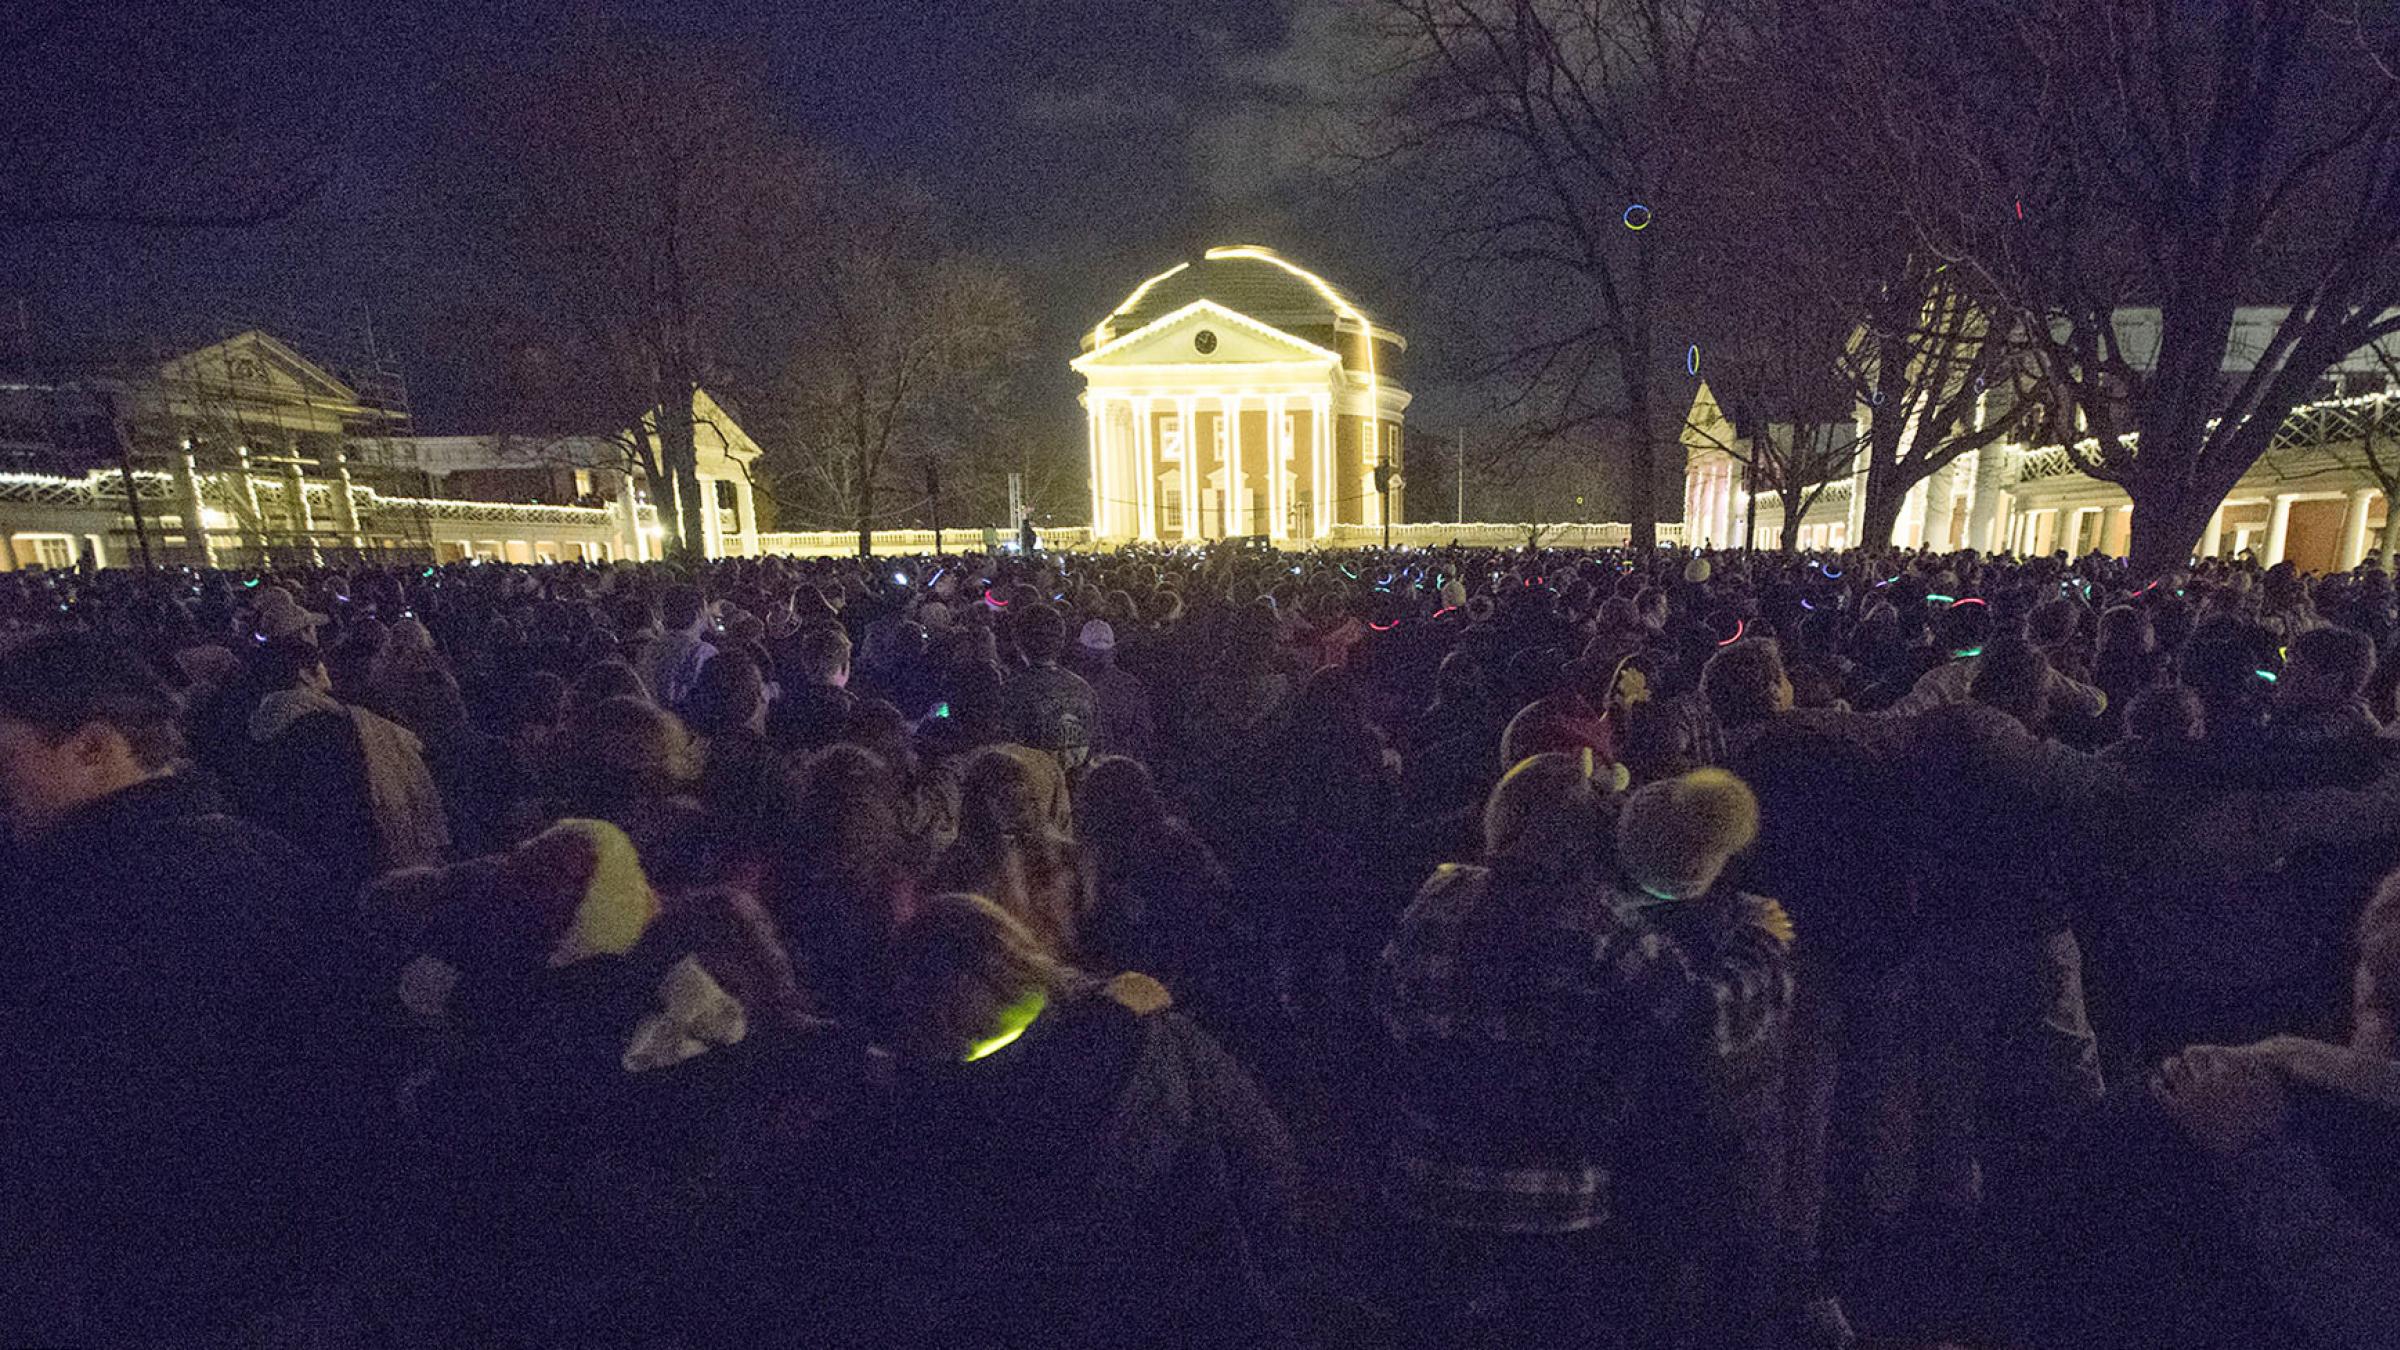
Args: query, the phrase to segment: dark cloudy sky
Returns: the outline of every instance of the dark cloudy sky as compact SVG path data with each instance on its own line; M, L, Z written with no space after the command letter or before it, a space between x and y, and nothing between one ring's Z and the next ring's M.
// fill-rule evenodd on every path
M463 110L474 83L536 69L585 0L109 0L19 0L0 21L0 111L7 119L0 201L125 198L139 205L211 205L220 188L305 163L330 174L323 194L288 221L252 231L152 232L88 229L0 232L0 295L50 347L185 340L237 322L331 324L364 302L407 362L423 428L473 430L461 367L478 354L442 317L460 288L473 288L442 204L466 141ZM1370 44L1337 0L701 0L652 5L621 0L603 10L744 49L762 64L777 111L798 130L919 182L947 207L963 235L1016 269L1033 300L1047 357L1062 369L1079 332L1144 276L1212 242L1265 242L1327 273L1420 343L1439 319L1419 297L1413 230L1385 191L1346 175L1322 152L1375 64Z

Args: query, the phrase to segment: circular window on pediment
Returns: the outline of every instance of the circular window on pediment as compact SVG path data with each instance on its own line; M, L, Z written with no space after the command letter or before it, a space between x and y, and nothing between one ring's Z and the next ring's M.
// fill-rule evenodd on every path
M1196 334L1194 340L1196 350L1203 355L1213 353L1218 345L1217 335L1211 330L1202 329Z

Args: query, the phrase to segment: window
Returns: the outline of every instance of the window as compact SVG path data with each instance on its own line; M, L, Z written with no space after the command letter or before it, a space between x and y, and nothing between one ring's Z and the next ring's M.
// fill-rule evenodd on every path
M19 534L12 539L15 562L20 566L37 566L50 569L72 568L76 560L75 547L71 537L61 534Z

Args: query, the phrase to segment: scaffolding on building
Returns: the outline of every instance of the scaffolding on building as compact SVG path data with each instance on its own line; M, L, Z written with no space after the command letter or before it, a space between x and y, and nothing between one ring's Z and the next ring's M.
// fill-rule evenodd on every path
M397 561L433 558L431 519L422 503L433 496L431 479L415 457L416 432L406 372L397 352L379 339L371 305L359 298L333 327L311 326L296 314L291 329L296 347L353 392L355 405L367 411L352 422L340 448L346 476L379 490L385 498L419 504L413 511L376 513L372 531L358 544Z
M171 481L171 530L154 530L169 559L199 565L261 566L369 559L419 562L435 554L429 517L405 505L423 496L409 453L414 427L406 377L395 353L377 340L371 308L359 301L326 322L288 304L280 322L264 325L247 313L220 311L201 343L152 339L145 363L115 375L127 396L120 414L131 428L124 453L129 478L159 474ZM264 364L278 355L302 366L278 379ZM130 553L138 532L128 512L118 543Z

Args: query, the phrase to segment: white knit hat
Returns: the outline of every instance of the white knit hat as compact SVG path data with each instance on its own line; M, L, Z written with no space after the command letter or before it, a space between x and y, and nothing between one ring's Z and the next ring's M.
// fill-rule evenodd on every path
M1726 770L1709 768L1646 786L1628 799L1619 817L1617 831L1620 862L1628 879L1655 898L1677 900L1699 898L1713 885L1727 863L1756 839L1760 809L1753 791Z

